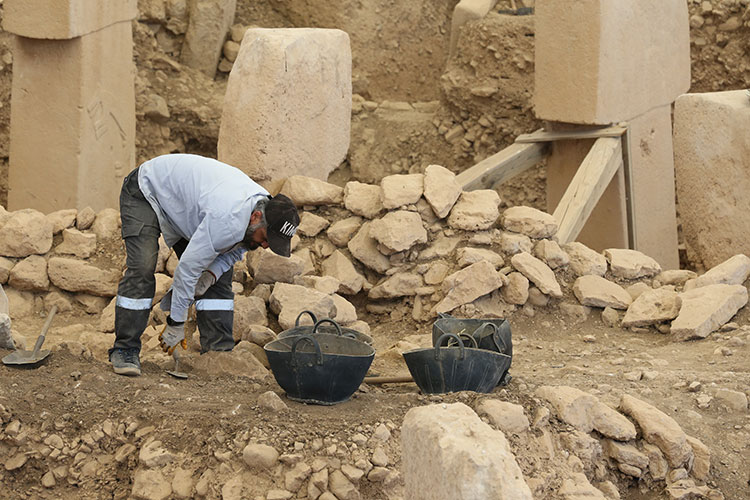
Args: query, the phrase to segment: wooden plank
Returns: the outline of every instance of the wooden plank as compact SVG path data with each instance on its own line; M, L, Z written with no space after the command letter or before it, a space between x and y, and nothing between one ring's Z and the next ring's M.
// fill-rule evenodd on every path
M581 164L553 214L559 224L557 236L560 244L568 243L575 240L613 177L623 163L621 138L597 138L597 140Z
M549 149L547 143L531 143L527 144L513 144L462 172L457 176L457 180L465 191L479 189L490 188L497 183L505 182L538 163L547 155Z
M542 130L534 132L530 134L523 134L517 137L515 141L517 143L548 142L562 140L571 140L588 139L606 137L621 137L627 130L626 126L616 125L614 126L593 128L589 127L562 131L548 131Z

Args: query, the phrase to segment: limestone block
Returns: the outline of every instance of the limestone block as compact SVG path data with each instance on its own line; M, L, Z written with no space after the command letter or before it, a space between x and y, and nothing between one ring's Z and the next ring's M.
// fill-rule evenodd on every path
M35 291L36 292L46 291L49 287L49 279L47 273L47 263L43 256L36 255L32 255L20 261L14 266L10 272L9 282L11 286L19 290Z
M529 297L529 280L522 274L518 272L513 272L508 275L508 283L502 287L501 292L503 299L510 304L523 305L526 303Z
M60 254L71 254L81 258L88 258L96 251L97 237L95 233L84 232L71 228L63 230L63 242L55 247L55 251Z
M324 218L309 212L303 212L300 217L300 223L298 228L299 234L309 237L313 237L329 226L330 222Z
M410 174L406 175L392 175L384 177L381 182L383 206L387 209L394 209L411 204L415 204L421 197L424 191L424 174Z
M461 27L467 22L480 19L486 15L496 4L498 0L461 0L454 8L451 20L451 27L449 47L449 53L451 57L454 55L458 42Z
M53 234L58 234L64 229L68 228L74 225L77 217L77 209L63 209L51 213L46 216L53 226Z
M651 0L612 1L608 0L548 0L537 3L535 13L535 88L534 103L537 116L541 119L572 123L605 124L630 119L659 106L670 104L690 87L690 55L688 9L685 0L663 0L655 3Z
M251 325L259 325L268 326L267 314L265 301L261 297L247 296L236 296L234 300L234 313L233 334L236 341L242 339L245 331L249 330Z
M371 219L375 217L383 210L382 191L380 187L375 185L362 183L355 181L349 181L344 188L344 205L348 210L357 215Z
M416 294L416 289L423 285L423 280L420 274L405 272L401 272L394 274L372 288L368 293L369 299L388 299L406 296L412 296Z
M132 20L138 15L137 0L120 0L112 2L97 0L5 0L4 5L3 29L11 33L28 38L45 39L73 39L102 29L116 23Z
M621 286L602 277L594 275L587 275L577 278L573 286L573 291L576 297L582 305L601 308L608 307L615 309L627 309L633 301L630 294Z
M639 251L627 249L606 249L604 254L609 263L610 269L615 277L629 280L652 276L662 271L661 267L655 260Z
M492 190L476 190L474 191L463 192L456 203L453 207L448 218L448 223L450 227L457 229L469 230L474 231L488 229L493 226L499 216L499 210L500 198L496 191Z
M511 257L511 265L520 272L532 282L544 293L553 297L559 298L563 296L562 291L553 271L543 262L527 252L521 252Z
M246 32L228 81L218 141L218 158L239 168L256 180L265 180L301 174L324 180L345 158L349 146L351 111L351 52L348 34L341 30L305 28L295 29L269 29L253 28Z
M501 223L503 228L508 231L524 234L532 238L549 238L554 236L558 229L558 223L552 215L531 207L523 206L515 206L505 210L503 214Z
M277 283L274 287L273 291L269 299L269 305L272 311L279 315L279 324L283 329L288 329L294 326L296 319L300 312L306 310L310 310L319 318L326 318L333 317L336 311L333 299L328 295L302 286L284 283Z
M423 225L421 217L417 213L404 210L391 211L381 218L375 220L370 223L370 235L376 240L385 248L383 253L390 254L403 251L410 249L414 245L428 242L427 233Z
M523 234L508 232L502 232L499 237L498 244L501 251L507 255L514 255L521 252L531 253L533 246L531 239L527 236Z
M529 429L530 425L528 419L525 414L523 406L503 401L492 399L485 399L479 403L477 410L479 413L488 417L491 423L504 433L521 434Z
M748 301L748 290L742 285L713 284L701 287L679 294L682 301L679 315L672 323L671 332L678 340L688 340L698 338L704 338L730 320Z
M51 249L53 239L52 235L53 227L51 222L41 213L32 209L26 209L15 212L0 229L0 255L11 257L26 257L33 254L45 254Z
M119 211L112 208L105 208L98 213L91 227L91 229L94 233L99 241L115 238L119 239L121 236L120 227L121 229L121 220Z
M326 232L328 239L338 247L345 247L351 238L357 231L362 224L362 219L357 216L353 216L334 223L330 226Z
M310 205L314 206L325 205L336 205L341 204L343 197L343 188L318 179L300 175L292 175L283 184L280 194L284 194L294 201L298 205Z
M598 253L580 242L572 242L563 246L563 248L570 258L570 268L577 276L592 275L603 276L607 270L607 261L604 255Z
M676 421L652 405L626 394L621 397L620 410L631 417L639 426L644 439L648 442L657 446L665 455L671 467L676 468L689 461L693 455L692 447L687 443L687 437L682 429Z
M330 295L334 302L334 306L336 310L334 317L337 322L341 325L349 325L357 321L357 314L355 306L343 297L337 294Z
M15 264L14 260L3 257L0 257L0 284L5 284L8 280L12 269Z
M750 221L747 216L750 205L750 200L746 195L750 187L745 164L741 159L750 154L750 146L745 140L744 132L750 124L750 110L746 90L682 95L676 100L674 112L674 139L676 186L680 207L680 218L689 258L705 268L709 268L738 253L746 252L750 241Z
M486 261L480 261L450 275L444 280L443 285L446 295L433 309L433 313L449 312L459 306L469 303L482 296L490 293L499 288L503 285L503 281L498 272L496 272L493 265Z
M457 182L455 174L446 168L439 165L430 165L425 169L424 188L424 196L438 218L443 218L447 216L462 192L461 185Z
M637 296L629 307L623 319L622 324L623 328L646 326L672 320L676 318L679 313L682 301L676 292L665 287L653 290L651 289L647 290Z
M254 279L257 283L273 283L278 281L289 283L293 282L295 276L303 274L305 263L303 259L298 255L294 254L287 258L276 254L269 249L259 249L248 254L248 259L249 267L252 271Z
M652 258L664 269L678 269L679 265L676 209L675 204L675 163L672 140L671 106L667 105L649 111L629 121L631 178L632 182L632 195L635 224L635 249ZM680 200L681 211L684 200Z
M33 207L45 213L63 209L91 207L97 211L106 207L117 207L123 177L135 167L135 110L133 48L131 23L127 21L113 24L78 38L62 41L16 37L14 41L14 65L11 104L10 158L8 203L11 208Z
M464 500L484 498L502 498L508 500L531 500L532 494L502 432L491 429L468 407L462 403L413 408L405 415L401 433L402 445L402 468L404 483L404 497L413 500Z
M570 263L570 258L567 253L562 250L557 242L552 240L542 239L534 246L533 254L548 265L551 269L555 269L566 266Z
M74 259L58 257L53 257L48 260L48 273L51 282L60 289L72 292L81 292L104 297L110 297L115 295L120 276L119 272L112 270L102 270L86 262Z
M491 263L497 269L501 268L504 263L503 257L499 254L489 249L485 249L469 247L465 247L458 250L457 254L459 267L465 267L480 261L485 260Z
M704 286L715 284L732 284L736 285L743 284L750 274L750 258L743 254L738 254L715 266L710 269L704 274L693 279L689 279L685 284L685 291Z
M364 223L357 233L349 242L347 246L353 257L369 268L381 273L385 273L391 266L390 260L378 250L377 241L370 234L371 228L369 223Z
M338 292L347 295L357 294L361 290L364 283L364 277L358 273L350 259L340 251L336 249L322 264L322 274L325 276L330 276L336 279L340 282Z
M182 64L199 70L209 77L214 78L223 46L230 28L234 22L236 7L236 0L192 0L189 4L189 21L180 56Z

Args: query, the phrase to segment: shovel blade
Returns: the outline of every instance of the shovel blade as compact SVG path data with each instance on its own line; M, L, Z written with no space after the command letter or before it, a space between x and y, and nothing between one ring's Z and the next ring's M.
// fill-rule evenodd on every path
M2 362L7 365L31 365L36 364L42 361L50 354L50 350L41 350L35 356L33 351L21 350L17 350L2 358Z
M167 373L172 376L179 379L187 379L188 377L187 373L172 371L168 370Z

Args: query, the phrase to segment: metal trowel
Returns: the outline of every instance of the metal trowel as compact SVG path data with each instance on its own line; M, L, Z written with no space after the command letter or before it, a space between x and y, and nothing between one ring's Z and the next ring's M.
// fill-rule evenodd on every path
M32 351L24 350L17 350L9 354L2 358L2 362L7 365L19 366L28 365L36 365L43 361L50 354L50 350L40 350L45 340L47 332L50 326L52 320L58 309L56 305L53 306L48 314L46 321Z
M167 373L172 376L179 379L188 379L188 374L179 371L179 354L176 348L173 352L173 356L175 363L173 370L167 370Z

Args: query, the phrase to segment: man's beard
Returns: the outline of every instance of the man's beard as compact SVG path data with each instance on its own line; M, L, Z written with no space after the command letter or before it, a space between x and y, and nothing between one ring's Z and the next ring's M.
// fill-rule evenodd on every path
M254 250L260 247L262 245L252 240L252 237L256 230L261 229L266 226L262 223L254 224L249 225L247 231L246 229L246 234L244 244L249 250Z

